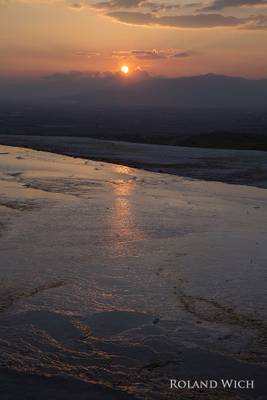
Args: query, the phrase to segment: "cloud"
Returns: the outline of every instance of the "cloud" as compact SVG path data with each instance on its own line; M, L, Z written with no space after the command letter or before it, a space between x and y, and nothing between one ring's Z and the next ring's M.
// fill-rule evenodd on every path
M79 51L74 54L77 56L89 58L100 57L101 55L101 53L93 51Z
M201 10L208 11L217 11L225 9L223 8L234 7L239 7L246 6L248 7L267 6L267 0L234 0L236 1L230 0L214 0L209 6L201 8L203 9Z
M116 11L107 13L108 16L120 22L137 25L145 25L152 26L154 25L166 27L183 28L203 28L226 27L233 27L241 25L247 22L247 19L230 16L224 16L220 14L203 14L181 15L157 16L150 13L135 12L127 11Z
M178 52L173 55L173 58L184 58L189 57L193 55L193 54L194 53L185 51L183 52Z
M121 9L135 8L140 6L144 1L142 0L112 0L108 1L104 1L98 2L92 4L92 7L98 9L103 9L107 10L112 9Z
M116 57L125 59L134 58L140 60L158 60L174 58L182 58L189 57L194 55L196 54L192 52L179 49L164 49L160 50L155 49L151 50L142 50L120 51L114 51L112 54L113 57Z
M245 26L241 27L241 29L252 30L267 30L267 16L259 16L251 19Z
M150 13L135 12L121 11L113 11L115 12L110 12L106 14L108 16L120 22L137 25L151 25L155 22L155 18L157 18Z
M76 3L76 7L89 6L89 7L101 10L118 10L135 9L139 9L146 10L151 12L156 13L160 11L165 11L176 10L181 8L181 4L175 4L167 2L162 2L146 0L109 0L105 1L101 0L102 1L81 1L80 3Z
M83 5L80 3L71 3L70 6L71 8L76 9L78 10L83 8Z
M203 5L203 3L199 2L195 2L193 3L186 4L185 3L184 8L194 8L199 7Z
M166 54L162 51L158 51L156 50L148 51L136 50L132 52L132 54L133 56L138 59L150 60L154 60L167 58Z
M234 15L225 15L223 9L227 7L233 7L233 0L214 0L205 8L203 2L194 2L186 4L175 4L169 1L129 0L106 0L97 1L83 0L78 3L96 10L102 14L122 23L134 25L151 26L166 27L178 29L188 29L227 28L256 29L266 29L265 25L262 21L258 22L255 16L248 17L240 16L238 12L238 7L247 5L256 6L267 4L267 0L238 0L234 1L235 11ZM142 57L151 57L155 59L162 56L158 54L143 54ZM184 13L184 10L190 8L193 10L189 13ZM222 9L222 12L216 12Z
M177 29L183 29L230 28L254 30L267 30L266 18L266 14L260 15L244 16L240 15L240 7L267 7L267 0L211 0L209 5L206 1L179 4L169 0L75 0L13 0L11 2L31 3L64 3L76 10L79 10L87 7L99 13L119 22L127 24L135 25L159 27L165 27ZM141 57L161 58L161 54L152 53L154 54L140 54ZM234 8L233 15L225 14L224 8ZM0 6L8 4L11 0L0 0ZM184 13L189 8L190 12Z

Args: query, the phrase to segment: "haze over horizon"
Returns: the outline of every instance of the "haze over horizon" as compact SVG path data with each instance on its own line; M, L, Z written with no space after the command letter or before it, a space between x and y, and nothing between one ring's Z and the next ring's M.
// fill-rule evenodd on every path
M168 77L152 77L143 71L139 71L126 78L120 74L88 74L77 71L69 73L58 73L39 78L23 81L12 82L0 81L0 100L2 104L10 101L19 104L20 101L31 103L37 101L47 105L61 105L75 107L115 107L119 106L138 107L151 106L156 107L209 108L266 108L267 88L267 80L257 80L211 74L197 76L172 78Z

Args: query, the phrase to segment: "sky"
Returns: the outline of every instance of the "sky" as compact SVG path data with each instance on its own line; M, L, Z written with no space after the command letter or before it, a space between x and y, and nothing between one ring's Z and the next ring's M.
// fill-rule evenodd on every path
M129 66L130 74L140 71L144 71L153 76L163 76L178 77L212 73L253 78L267 78L267 0L91 0L0 0L0 75L1 79L44 76L56 73L67 73L71 71L80 71L84 73L110 74L117 73L124 64Z

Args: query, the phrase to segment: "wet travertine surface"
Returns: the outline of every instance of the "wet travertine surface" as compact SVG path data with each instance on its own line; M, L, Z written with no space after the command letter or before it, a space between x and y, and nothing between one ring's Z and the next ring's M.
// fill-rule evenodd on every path
M180 396L184 399L263 399L267 357L266 348L267 337L266 284L267 250L267 191L263 189L192 180L113 165L0 145L0 327L1 399L21 399L21 392L33 399L171 399ZM169 390L169 379L173 378L197 379L226 377L256 379L255 391L174 392Z

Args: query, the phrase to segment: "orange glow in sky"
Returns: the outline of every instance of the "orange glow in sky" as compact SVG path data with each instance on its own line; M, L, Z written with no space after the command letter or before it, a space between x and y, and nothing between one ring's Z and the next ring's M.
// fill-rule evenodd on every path
M262 0L240 0L228 6L229 1L209 0L201 0L197 2L190 0L163 0L126 2L121 1L81 0L77 3L66 0L24 0L0 1L0 78L6 76L40 76L73 71L106 73L119 71L123 76L134 75L135 65L152 76L187 76L211 73L258 78L267 77L267 7L259 6L266 2Z

